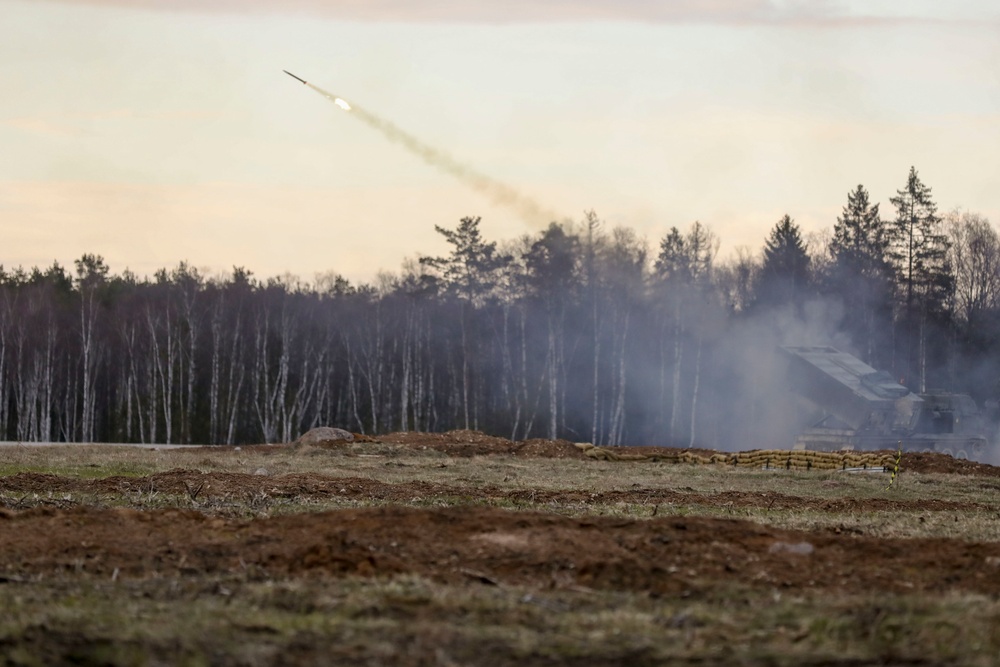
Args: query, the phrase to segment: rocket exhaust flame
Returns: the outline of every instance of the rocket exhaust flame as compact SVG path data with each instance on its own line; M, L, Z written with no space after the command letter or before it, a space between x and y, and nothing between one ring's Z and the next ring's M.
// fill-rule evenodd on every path
M453 176L463 183L486 195L493 203L511 208L523 219L533 224L543 225L558 219L557 215L534 200L506 184L496 180L460 162L445 152L426 144L389 121L356 105L352 105L340 98L310 83L305 84L371 127L377 130L392 142L402 146L429 164Z

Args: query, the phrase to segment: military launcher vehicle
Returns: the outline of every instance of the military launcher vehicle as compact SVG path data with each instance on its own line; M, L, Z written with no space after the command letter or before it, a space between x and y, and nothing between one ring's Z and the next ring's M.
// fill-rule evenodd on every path
M960 458L983 459L994 431L969 395L944 392L913 393L884 371L878 371L852 355L825 346L779 347L781 355L787 363L787 377L791 389L801 407L802 429L795 441L794 448L827 451L847 449L864 450L895 449L900 442L904 450L941 452Z

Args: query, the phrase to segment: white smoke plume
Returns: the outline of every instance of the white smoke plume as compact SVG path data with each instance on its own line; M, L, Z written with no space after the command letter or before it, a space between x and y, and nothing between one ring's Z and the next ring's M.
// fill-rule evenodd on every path
M353 104L348 104L342 99L308 82L308 86L381 133L392 142L403 147L429 164L453 176L463 183L484 194L494 203L512 209L524 220L532 225L541 226L560 219L556 213L511 186L496 180L460 162L447 153L423 142L386 119Z

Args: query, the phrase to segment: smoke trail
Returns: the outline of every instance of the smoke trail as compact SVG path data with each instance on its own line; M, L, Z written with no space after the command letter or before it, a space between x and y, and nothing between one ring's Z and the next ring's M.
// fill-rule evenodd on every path
M392 142L402 146L431 165L455 177L462 182L487 196L493 202L513 209L525 220L533 224L542 225L558 220L558 216L552 211L541 205L532 198L519 192L514 188L483 174L468 166L463 164L444 152L426 144L389 121L382 118L371 112L351 104L308 82L308 86L381 133Z

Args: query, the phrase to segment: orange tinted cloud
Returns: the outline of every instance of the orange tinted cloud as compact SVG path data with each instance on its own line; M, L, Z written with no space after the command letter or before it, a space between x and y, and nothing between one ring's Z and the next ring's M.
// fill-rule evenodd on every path
M66 123L56 122L42 118L30 117L16 117L7 119L0 120L0 124L23 131L53 137L73 137L85 134L85 131L78 127Z
M101 254L116 273L128 267L142 276L184 260L212 275L242 265L263 278L290 272L310 280L315 273L332 270L356 280L370 280L379 269L397 270L405 258L420 254L441 254L445 247L432 225L454 226L463 215L483 215L487 233L499 238L512 235L495 223L506 213L484 204L481 198L452 183L436 187L365 188L303 187L223 182L191 184L144 184L90 181L0 181L0 237L5 241L0 253L0 265L49 266L55 258L66 267L85 252Z
M90 133L92 124L110 121L160 121L183 120L202 120L220 117L219 113L200 111L180 110L157 112L142 112L123 108L94 113L49 114L42 116L23 116L0 119L0 125L35 134L61 138L79 137Z

